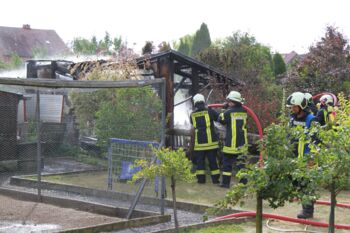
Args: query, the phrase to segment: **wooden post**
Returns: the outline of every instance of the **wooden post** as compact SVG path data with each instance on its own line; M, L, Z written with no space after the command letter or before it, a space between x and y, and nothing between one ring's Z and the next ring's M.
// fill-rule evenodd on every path
M263 211L263 200L260 195L261 194L257 193L257 205L256 209L257 207L256 214L256 233L263 233L262 228L262 219L263 215L262 217Z
M40 108L40 93L38 89L36 92L36 110L37 128L37 186L38 196L38 200L40 203L42 199L41 194L41 167L42 163L41 158L41 131Z

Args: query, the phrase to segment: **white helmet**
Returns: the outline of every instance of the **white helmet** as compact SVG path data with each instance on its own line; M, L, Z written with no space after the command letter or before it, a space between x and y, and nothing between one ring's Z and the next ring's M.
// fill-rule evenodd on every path
M296 105L300 107L301 109L305 109L307 107L308 103L306 98L305 97L304 93L298 92L293 92L287 99L287 107L292 107L290 106Z
M305 97L310 104L313 100L312 96L313 97L310 93L305 93L305 95L304 93Z
M201 102L205 103L205 99L203 95L201 94L196 94L193 98L194 105L197 105L195 104Z
M244 103L244 98L242 98L240 93L236 91L231 91L226 98L227 99L233 101L238 102L242 104Z
M320 102L323 104L333 104L333 97L331 95L327 94L326 94L322 96L321 95Z

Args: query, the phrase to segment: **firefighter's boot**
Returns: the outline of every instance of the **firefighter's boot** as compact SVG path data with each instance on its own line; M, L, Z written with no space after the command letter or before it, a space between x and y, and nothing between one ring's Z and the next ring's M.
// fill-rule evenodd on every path
M222 182L220 186L220 187L225 188L229 188L230 186L231 176L225 175L223 175L222 178Z
M215 184L219 184L220 183L219 178L220 180L220 174L215 174L217 175L211 175L212 183Z
M199 174L195 175L197 176L197 183L202 184L206 183L206 176L202 174L197 175Z
M300 213L296 216L298 217L296 218L303 219L313 218L314 208L314 203L311 204L303 205L302 204L302 209Z

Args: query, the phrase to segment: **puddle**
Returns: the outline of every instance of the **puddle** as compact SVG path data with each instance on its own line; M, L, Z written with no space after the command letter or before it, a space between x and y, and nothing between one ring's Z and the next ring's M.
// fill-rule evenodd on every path
M37 233L35 232L46 233L53 232L57 231L60 227L59 225L49 224L35 224L31 223L23 224L20 222L18 222L0 221L0 233Z

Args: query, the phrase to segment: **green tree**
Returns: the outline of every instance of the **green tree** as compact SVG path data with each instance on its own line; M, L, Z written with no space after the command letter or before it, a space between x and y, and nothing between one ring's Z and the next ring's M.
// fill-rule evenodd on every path
M13 52L11 55L10 62L9 67L10 65L10 68L14 69L18 68L23 65L23 61L19 55L17 53Z
M96 36L92 36L91 40L92 48L96 48L96 50L98 46L98 42Z
M104 90L100 90L95 92L75 92L70 93L69 97L73 104L74 111L80 132L80 134L84 136L88 136L95 135L95 131L96 113L99 109L104 100L108 100L111 99L111 95L110 95Z
M115 37L113 40L113 47L114 51L118 52L120 49L122 45L122 38L120 37Z
M100 40L99 44L98 42L98 49L103 51L107 53L110 53L110 48L113 43L113 41L111 39L110 35L106 30L103 40Z
M24 64L22 59L16 52L12 52L11 54L10 61L7 63L0 60L0 70L5 70L16 69L20 67Z
M338 96L340 105L336 112L336 119L334 123L329 122L326 128L318 128L317 130L319 139L321 143L311 145L313 155L315 159L315 163L318 169L321 180L322 186L329 190L331 197L331 203L329 219L329 233L335 233L335 215L336 197L343 189L349 185L350 171L350 140L349 142L350 134L350 103L348 99L347 101L342 93Z
M265 81L274 81L274 76L271 52L268 47L256 42L255 38L247 33L236 32L231 36L228 37L223 40L217 42L209 48L199 54L199 59L208 64L223 70L230 76L243 81L247 84L254 84L261 83Z
M195 175L191 173L191 168L192 164L187 158L183 149L181 148L176 151L165 148L158 150L154 150L156 156L160 163L159 165L146 160L141 160L136 162L136 166L141 166L141 171L135 174L133 178L134 181L140 178L154 179L157 176L171 178L171 185L173 204L174 218L176 231L179 232L179 227L177 215L176 198L176 182L178 181L193 182Z
M142 88L133 88L112 90L106 95L110 97L101 102L97 112L96 111L95 130L98 140L98 144L103 146L107 145L108 139L114 137L126 139L134 139L150 141L155 141L159 140L161 123L160 124L159 114L161 110L161 102L159 97L154 92L151 87L146 87Z
M111 38L109 33L105 31L105 37L101 40L99 42L95 35L90 39L80 38L82 37L76 38L74 39L72 43L72 48L74 53L80 54L91 55L96 54L100 51L102 51L108 54L110 54L112 49L117 52L118 52L122 44L122 40L121 37L119 37Z
M188 56L191 56L191 50L193 42L193 36L189 35L183 36L185 37L180 38L180 41L178 47L176 48L177 50L178 51Z
M350 47L348 41L343 34L333 27L327 27L326 32L324 37L314 45L310 47L309 51L305 57L298 66L296 66L288 77L288 86L292 91L297 90L306 90L312 93L318 93L326 91L336 93L343 92L349 95L350 85L350 68L349 64L350 60Z
M277 120L280 110L282 95L282 88L276 84L274 76L271 52L269 48L257 42L255 38L247 33L235 32L230 36L211 45L211 47L201 52L198 56L201 61L223 71L228 76L241 81L245 85L241 92L246 100L246 105L252 108L256 112L264 127ZM259 92L259 96L255 94ZM236 87L228 87L231 88L238 88Z
M142 49L142 53L143 55L147 54L151 54L153 51L155 47L154 46L152 41L146 41L146 42L143 48Z
M0 70L4 70L8 69L8 64L0 60Z
M104 147L109 137L122 137L130 139L134 139L155 140L159 139L160 126L159 113L161 110L161 101L154 89L150 87L145 88L113 89L111 88L88 92L83 92L75 91L70 93L69 99L72 103L74 113L76 117L81 135L88 136L94 135L98 137L98 143ZM122 63L118 67L114 67L117 71L112 73L108 70L100 70L97 68L92 72L85 75L85 80L111 80L115 81L122 80L129 80L131 76L135 75L135 64Z
M193 38L193 41L191 49L191 56L196 56L202 51L203 51L209 47L210 47L211 43L211 40L209 30L206 24L204 23L202 23L199 30L197 30Z
M95 43L96 37L93 37L92 39L92 43L90 40L82 38L76 38L74 39L72 44L73 52L79 54L85 54L87 55L96 54L97 50L97 44Z
M133 139L153 141L158 141L160 137L160 130L161 124L159 118L159 113L161 110L161 101L150 87L142 88L115 89L101 90L89 93L81 93L77 92L71 93L70 98L72 100L75 113L82 135L95 135L98 139L98 144L103 147L107 145L108 139L113 137L127 139Z
M273 56L273 63L274 73L275 77L276 77L286 72L286 66L284 61L281 55L282 54L276 53Z
M158 51L160 52L167 51L171 49L170 44L164 41L158 46L159 50Z

